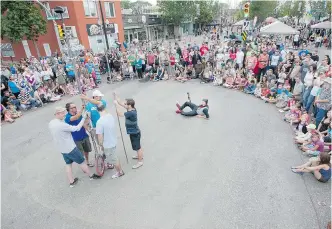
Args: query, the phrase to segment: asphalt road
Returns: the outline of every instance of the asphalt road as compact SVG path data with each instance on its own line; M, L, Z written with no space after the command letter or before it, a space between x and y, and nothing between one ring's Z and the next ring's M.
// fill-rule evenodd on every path
M115 89L121 97L131 97L136 100L145 158L145 165L138 170L131 170L132 161L127 165L118 129L118 151L126 175L117 180L110 179L114 171L108 171L102 179L91 181L75 166L75 174L80 180L77 186L69 188L66 178L62 156L54 147L48 128L48 123L53 117L54 107L73 101L80 105L79 97L67 98L55 104L27 113L15 123L2 125L2 228L29 229L91 228L102 229L215 229L254 228L311 229L324 228L330 217L330 183L323 184L316 181L310 173L300 177L290 171L290 166L301 164L304 160L292 142L292 134L289 125L283 122L275 107L242 93L209 85L202 85L197 82L190 82L183 84L172 81L142 84L134 81L110 85L103 85L101 89L108 103L108 108L115 115L112 103L112 93ZM211 118L207 120L196 118L185 118L175 113L175 101L185 102L187 92L191 93L192 101L198 103L203 98L209 98ZM124 137L129 157L133 155L128 137L125 133ZM322 201L328 206L320 206Z

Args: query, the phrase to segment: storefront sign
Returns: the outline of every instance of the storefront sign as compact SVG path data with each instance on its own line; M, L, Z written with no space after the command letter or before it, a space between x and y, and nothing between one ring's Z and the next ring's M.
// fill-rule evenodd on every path
M101 25L97 24L88 24L86 25L88 36L92 36L101 35L103 34L103 29ZM106 33L109 34L115 33L115 27L113 23L106 25Z

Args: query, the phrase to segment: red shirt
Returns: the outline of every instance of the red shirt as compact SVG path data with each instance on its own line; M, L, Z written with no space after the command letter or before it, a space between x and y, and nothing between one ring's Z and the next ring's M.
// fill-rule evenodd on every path
M187 49L184 49L182 52L183 59L186 61L189 61L189 51L188 53Z
M175 65L175 57L173 56L170 57L170 62L171 66Z
M154 54L148 54L147 56L147 60L149 65L154 64L155 57Z
M206 52L207 53L209 51L208 47L204 45L200 48L200 52L201 56L204 56Z
M258 67L261 69L265 68L267 66L269 58L269 55L268 54L264 55L265 54L260 54L259 58L258 59Z
M230 53L230 58L233 60L237 59L236 58L236 53Z

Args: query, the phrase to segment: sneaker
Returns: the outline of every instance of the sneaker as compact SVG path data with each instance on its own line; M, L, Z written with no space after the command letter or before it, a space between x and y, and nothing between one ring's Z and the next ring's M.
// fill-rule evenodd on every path
M78 178L74 178L74 180L71 184L70 182L70 188L74 187L77 183L78 182Z
M99 179L102 177L96 174L92 174L94 175L90 176L90 180Z
M181 110L181 106L180 106L179 102L176 102L176 105L179 110Z
M137 160L138 160L138 156L136 155L137 156L132 156L132 159Z
M143 162L141 161L142 162L138 162L136 165L132 166L132 169L137 169L142 166L143 166Z
M126 174L122 171L123 172L116 172L113 176L112 174L112 179L115 179L120 177Z

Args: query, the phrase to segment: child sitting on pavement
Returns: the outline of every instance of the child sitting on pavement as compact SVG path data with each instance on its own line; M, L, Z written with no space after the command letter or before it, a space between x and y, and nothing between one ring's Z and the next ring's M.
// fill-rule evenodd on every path
M315 131L316 125L312 124L308 124L306 128L307 128L307 133L296 132L297 137L296 135L294 138L295 143L299 144L300 145L304 143L310 139L312 135L317 133L316 129Z
M324 150L324 144L320 139L320 138L319 134L313 134L310 140L310 141L304 143L302 147L301 145L300 148L303 152L304 155L312 157L313 156L318 156L320 152L323 152Z
M292 124L294 123L295 124L300 122L301 112L301 106L300 104L296 104L293 108L289 109L291 110L285 114L284 121L288 122Z
M254 94L255 90L256 87L255 82L254 80L251 80L249 84L244 88L244 92L248 94Z

